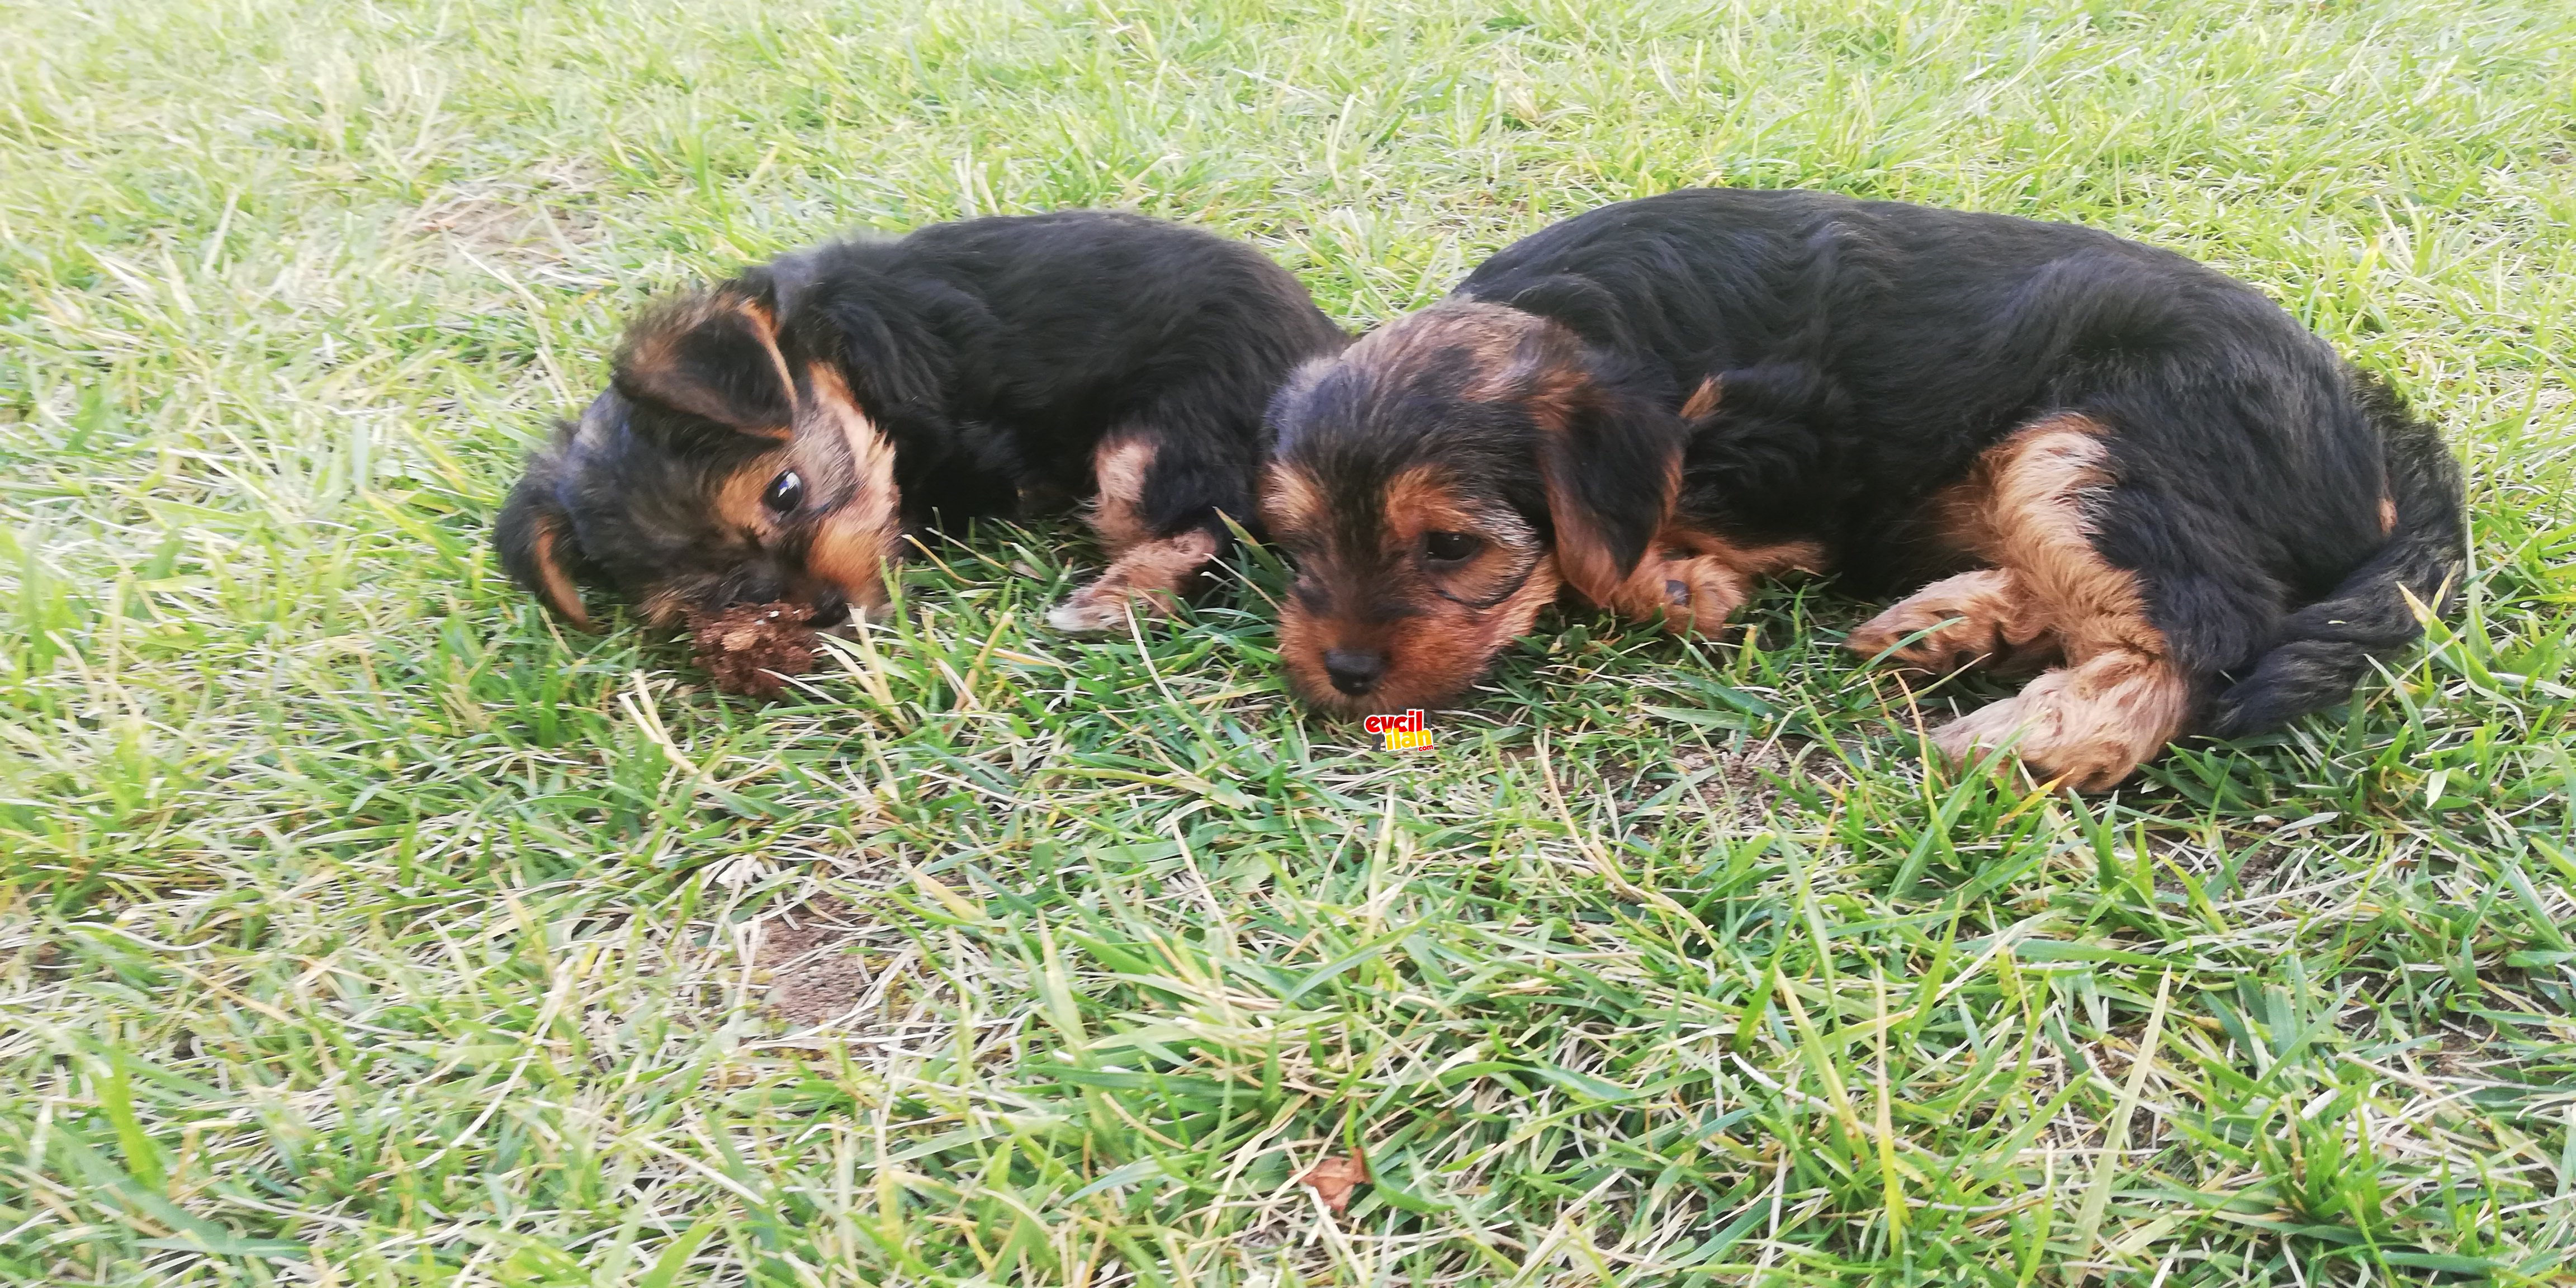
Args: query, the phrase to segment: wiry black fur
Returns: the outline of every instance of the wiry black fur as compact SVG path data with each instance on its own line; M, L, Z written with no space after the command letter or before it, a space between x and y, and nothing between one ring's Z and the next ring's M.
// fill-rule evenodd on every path
M2055 413L2078 413L2107 427L2114 482L2091 515L2098 552L2136 576L2174 660L2194 684L2203 730L2230 735L2267 728L2347 694L2370 660L2418 634L2399 587L2435 607L2455 582L2465 554L2459 469L2434 432L2254 289L2184 257L2085 228L1798 191L1688 190L1604 207L1528 236L1478 267L1453 294L1550 318L1584 339L1596 378L1664 411L1625 422L1683 457L1679 520L1753 545L1810 540L1824 545L1848 584L1866 593L1908 589L1964 567L1932 533L1926 503L2012 430ZM1370 403L1368 372L1336 371L1290 385L1271 413L1285 455L1403 460L1454 410L1433 401ZM1604 488L1634 486L1640 453L1622 450L1579 462ZM1674 414L1709 376L1723 389L1718 410L1694 426ZM2395 533L2380 530L2381 497L2396 502Z
M800 350L841 353L861 403L895 441L904 504L921 519L1011 513L1022 489L1063 497L1079 489L1103 434L1120 427L1172 425L1187 431L1165 442L1145 503L1149 523L1162 533L1210 522L1218 509L1244 522L1260 450L1260 412L1269 395L1297 363L1344 342L1293 277L1251 248L1166 222L1108 211L970 220L925 228L895 242L852 242L826 247L745 275L783 300L787 333Z
M895 477L907 526L927 528L1071 501L1090 490L1094 449L1110 432L1151 437L1158 451L1145 479L1144 520L1161 536L1203 527L1225 542L1225 517L1250 525L1264 402L1295 364L1346 342L1293 276L1252 248L1176 224L1117 212L1080 211L935 224L894 240L852 240L786 256L715 287L714 296L749 299L777 319L779 349L793 366L818 358L836 365L861 408L895 447ZM551 523L574 537L566 570L632 594L686 572L706 608L775 599L793 590L796 550L750 550L707 512L709 488L777 442L737 430L785 415L768 350L717 330L692 338L676 367L729 409L722 421L674 404L625 372L531 461L495 528L504 566L525 586L541 588L533 535ZM838 605L816 604L819 621L834 620Z
M2203 720L2203 731L2217 737L2234 737L2270 729L2341 699L2366 674L2370 659L2400 650L2421 633L2416 607L2437 612L2457 591L2465 559L2463 489L2459 464L2433 427L2414 417L2395 393L2377 378L2360 372L2356 393L2385 446L2389 486L2396 503L2397 527L2377 553L2345 576L2330 594L2292 612L2275 642L2243 677L2218 694ZM2409 604L2398 588L2414 594L2417 603Z

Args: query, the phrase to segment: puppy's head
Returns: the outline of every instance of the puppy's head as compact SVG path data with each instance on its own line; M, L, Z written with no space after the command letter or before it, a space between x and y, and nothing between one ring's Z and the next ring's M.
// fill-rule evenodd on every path
M1291 684L1310 704L1339 714L1433 705L1465 691L1567 584L1598 603L1631 574L1673 506L1684 431L1682 419L1636 391L1610 358L1543 317L1492 304L1452 301L1400 320L1299 371L1271 404L1275 451L1264 484L1262 520L1298 567L1281 615L1280 642Z
M806 606L815 626L834 626L882 607L887 599L884 569L898 554L901 531L891 445L856 400L836 364L782 342L770 298L735 285L668 305L638 321L625 339L609 387L534 457L501 514L495 539L506 570L579 626L590 626L578 586L600 583L637 600L648 622L670 626L690 608L717 614L732 604L789 601Z

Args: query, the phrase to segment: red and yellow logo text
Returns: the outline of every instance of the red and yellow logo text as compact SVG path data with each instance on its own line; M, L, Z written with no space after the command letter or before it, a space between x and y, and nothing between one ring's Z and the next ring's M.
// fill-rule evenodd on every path
M1400 715L1390 714L1369 715L1363 720L1366 732L1383 735L1385 749L1390 751L1426 748L1433 745L1433 733L1428 729L1423 709L1410 709Z

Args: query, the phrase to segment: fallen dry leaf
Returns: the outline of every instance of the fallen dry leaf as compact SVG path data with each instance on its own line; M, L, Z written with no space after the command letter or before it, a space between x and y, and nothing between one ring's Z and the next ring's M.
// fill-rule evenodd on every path
M1365 1162L1356 1155L1326 1157L1297 1178L1297 1182L1315 1190L1333 1214L1340 1215L1347 1211L1354 1187L1371 1179Z

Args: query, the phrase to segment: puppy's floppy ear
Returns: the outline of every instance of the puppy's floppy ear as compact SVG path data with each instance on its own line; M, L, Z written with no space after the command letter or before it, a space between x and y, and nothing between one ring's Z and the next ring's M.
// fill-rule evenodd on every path
M514 486L499 515L493 540L505 571L522 586L535 593L580 630L594 630L577 588L576 577L583 563L568 512L555 494L563 466L561 433L555 445L532 456L527 474Z
M1651 402L1595 380L1585 380L1554 405L1540 409L1539 462L1555 537L1556 564L1565 582L1597 605L1606 603L1634 571L1670 515L1678 492L1686 423Z
M630 328L613 367L613 382L627 398L669 406L746 434L769 438L786 438L793 418L793 392L788 368L778 347L775 323L766 304L736 290L720 290L675 301L645 316Z

